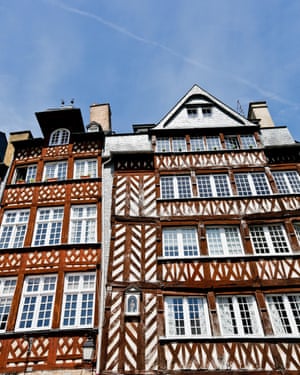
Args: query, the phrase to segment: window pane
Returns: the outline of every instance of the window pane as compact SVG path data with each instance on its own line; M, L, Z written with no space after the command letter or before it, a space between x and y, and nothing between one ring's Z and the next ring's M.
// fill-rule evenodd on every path
M70 243L89 243L96 242L96 235L97 215L97 211L96 206L73 206L71 209L70 235Z
M175 229L167 229L163 230L163 244L164 256L178 256L179 254L179 249L178 242L177 233Z
M177 178L178 196L180 198L189 198L193 195L191 193L190 178L189 176L178 176Z
M92 327L93 323L94 314L95 294L96 278L94 273L87 273L83 274L71 274L67 275L65 280L64 297L62 320L61 323L63 327Z
M165 137L160 137L162 138L157 138L156 143L156 151L159 152L169 152L170 150L170 143L169 138Z
M271 193L269 186L267 182L266 177L264 173L253 173L251 175L255 189L257 195L266 195Z
M37 217L33 242L33 245L36 246L50 245L59 244L61 241L62 224L63 216L63 208L40 208L37 213Z
M288 243L283 226L279 224L273 224L275 225L261 226L251 226L250 229L251 238L252 242L255 252L259 254L276 253L286 253L290 251Z
M190 137L190 143L191 151L204 151L205 149L203 137Z
M70 133L69 130L65 129L57 129L52 133L50 138L49 145L52 146L68 144L69 142L69 137Z
M273 172L273 174L276 184L278 191L283 194L296 193L300 193L300 182L298 173L295 171L286 171L284 172Z
M247 174L235 174L235 177L234 175L237 191L237 192L239 196L251 196L252 194L252 193L249 181L248 176Z
M172 177L168 177L164 176L160 178L161 186L161 197L164 199L171 199L175 197L174 192L174 182Z
M5 248L18 248L23 247L26 233L27 229L27 225L29 216L29 210L19 210L17 211L6 211L4 214L2 224L0 228L0 248L4 249Z
M242 146L243 149L252 148L256 148L257 146L256 141L253 135L242 135L240 136L241 140Z
M173 137L172 143L172 147L174 152L182 152L186 151L186 141L184 137Z
M224 138L226 149L230 150L233 149L239 149L239 142L237 136L225 136Z
M213 177L215 186L216 194L218 197L229 196L231 195L227 176L225 175L216 175L214 176Z
M209 136L207 137L206 138L207 149L209 150L217 150L221 149L221 145L220 140L218 136Z
M16 283L16 279L4 278L0 278L0 331L1 331L5 330L12 302L12 298L14 294Z
M210 180L210 176L206 175L199 175L197 176L198 194L200 198L212 197L213 195Z

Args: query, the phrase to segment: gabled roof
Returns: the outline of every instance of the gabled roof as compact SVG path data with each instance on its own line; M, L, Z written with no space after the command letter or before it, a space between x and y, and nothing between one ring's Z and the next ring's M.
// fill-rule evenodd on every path
M178 129L204 127L242 126L255 126L257 125L248 120L203 89L196 85L194 85L186 94L159 122L152 130L171 129ZM211 118L209 122L184 121L184 119L180 116L183 110L189 107L198 107L208 106L216 108L218 112L218 116ZM224 124L224 119L226 120Z

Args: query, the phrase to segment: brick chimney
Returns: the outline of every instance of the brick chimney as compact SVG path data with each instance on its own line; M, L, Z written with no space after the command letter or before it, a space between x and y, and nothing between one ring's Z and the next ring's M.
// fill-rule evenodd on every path
M274 124L271 116L266 101L261 101L263 102L253 102L249 103L248 116L248 120L255 122L259 124L261 128L272 127L276 126Z
M90 123L91 123L95 122L99 124L104 132L107 133L111 131L111 116L110 105L108 104L94 104L90 106Z

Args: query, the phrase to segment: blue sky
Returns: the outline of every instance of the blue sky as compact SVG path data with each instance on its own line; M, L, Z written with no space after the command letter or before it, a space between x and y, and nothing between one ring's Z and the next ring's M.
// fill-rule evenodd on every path
M132 132L132 124L157 123L193 85L197 84L234 109L239 101L246 116L249 102L267 100L275 125L287 125L295 139L300 140L300 1L295 0L74 0L0 0L0 130L6 133L30 129L34 136L41 136L34 113L48 108L59 107L62 98L68 104L73 97L76 107L81 108L86 125L89 121L89 105L96 103L110 103L112 111L112 127L117 132Z

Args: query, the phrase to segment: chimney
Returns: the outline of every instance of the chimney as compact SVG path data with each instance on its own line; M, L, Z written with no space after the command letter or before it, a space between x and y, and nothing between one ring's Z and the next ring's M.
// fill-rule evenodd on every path
M275 126L274 124L271 116L266 102L262 101L263 102L253 102L249 103L248 116L248 120L255 122L259 124L261 128L273 127Z
M107 133L111 131L111 113L109 104L94 104L90 106L90 123L95 123L99 124L104 132Z

